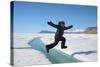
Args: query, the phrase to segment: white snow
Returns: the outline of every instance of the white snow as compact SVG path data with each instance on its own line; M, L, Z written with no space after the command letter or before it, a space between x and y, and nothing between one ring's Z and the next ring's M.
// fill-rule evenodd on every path
M31 48L26 48L29 47L30 47L27 43L32 39L36 37L37 37L41 36L37 34L32 34L26 33L28 34L21 33L18 33L14 34L14 48L17 48L15 49L14 50L14 66L18 66L29 65L44 64L51 64L51 62L47 59L45 55L40 52L36 50ZM23 49L18 49L18 48L22 48Z
M71 55L76 52L82 52L93 51L97 51L97 34L65 34L64 36L66 39L66 45L69 47L66 49L61 49L61 42L59 42L57 46L55 48L60 50L70 55ZM45 55L38 51L30 48L31 49L14 49L14 64L17 65L27 65L42 64L51 64L51 63L45 56ZM54 42L54 34L44 34L40 33L42 34L34 33L14 33L14 46L15 48L26 47L30 47L27 43L34 38L39 37L41 37L41 39L45 44L46 45L51 43ZM91 53L87 55L85 54L78 54L74 55L74 57L80 59L78 60L87 61L96 61L97 59L97 53Z
M65 34L64 36L66 39L66 46L68 46L68 48L66 49L61 49L61 42L59 42L57 46L55 48L60 50L70 55L71 55L76 52L82 52L93 51L97 51L97 35L95 34ZM74 55L74 57L79 59L83 61L96 61L97 59L97 53L92 53L87 55L85 54L78 54ZM55 35L45 35L49 37L43 37L42 40L44 43L49 44L54 42L54 38L52 37Z
M15 49L14 52L14 65L17 66L30 65L43 64L51 64L51 62L44 56L46 55L44 55L38 51L31 49Z

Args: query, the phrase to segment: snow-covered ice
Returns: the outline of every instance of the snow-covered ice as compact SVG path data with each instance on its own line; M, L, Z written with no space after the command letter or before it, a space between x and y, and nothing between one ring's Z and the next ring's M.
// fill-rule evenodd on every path
M36 50L31 48L32 47L28 45L28 42L34 38L39 37L41 37L41 39L45 45L49 44L53 42L54 42L54 34L44 34L40 33L42 34L34 33L14 33L14 48L22 48L20 47L25 48L26 46L26 49L14 49L14 65L27 65L42 64L51 64L51 63L45 55L40 52ZM55 48L64 52L70 55L72 55L76 58L83 61L96 61L97 59L97 51L96 53L97 49L97 34L64 34L64 36L66 39L66 45L69 47L66 49L61 49L61 43L59 42L57 46ZM87 52L89 52L90 50L90 53L87 54ZM27 48L28 47L30 48Z
M68 46L68 48L66 49L61 49L61 42L59 42L57 46L55 48L60 50L70 55L74 54L74 57L79 59L83 61L96 61L97 59L97 34L65 34L64 36L66 39L66 46ZM55 35L46 35L46 36L42 38L42 41L47 44L54 42L54 38L52 37ZM91 53L87 55L86 54L89 50ZM73 53L78 53L77 52L81 54L75 54Z
M40 37L39 36L38 34L29 34L18 33L14 34L14 49L15 47L14 52L14 66L18 66L29 65L44 64L51 64L51 63L45 56L45 55L40 52L36 50L31 48L28 44L28 42L32 39L36 37Z

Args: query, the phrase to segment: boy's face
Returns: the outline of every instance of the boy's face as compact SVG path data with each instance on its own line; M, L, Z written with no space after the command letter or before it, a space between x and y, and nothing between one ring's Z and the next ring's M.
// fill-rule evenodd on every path
M64 27L65 26L62 22L61 25L61 27Z

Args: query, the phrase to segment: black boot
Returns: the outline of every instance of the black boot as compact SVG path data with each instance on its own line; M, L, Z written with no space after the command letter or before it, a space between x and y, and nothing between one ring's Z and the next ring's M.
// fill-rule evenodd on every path
M63 46L60 48L64 49L68 47L67 46Z
M49 53L49 49L47 44L46 47L47 53Z

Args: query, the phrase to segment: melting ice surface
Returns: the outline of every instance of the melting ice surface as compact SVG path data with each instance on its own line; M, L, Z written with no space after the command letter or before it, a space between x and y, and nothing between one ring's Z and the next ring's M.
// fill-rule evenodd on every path
M45 34L29 33L15 33L14 36L14 48L26 48L24 49L14 49L14 65L17 66L21 65L21 66L25 65L29 65L44 64L59 63L61 63L56 61L61 61L61 62L65 60L58 59L62 57L62 55L66 57L66 56L68 57L72 55L77 59L83 61L96 61L97 59L97 35L95 34L65 34L64 36L66 39L66 45L69 47L66 49L61 49L61 43L58 43L58 44L54 49L50 50L50 54L46 54L45 47L42 45L38 45L40 50L40 51L35 49L36 47L33 49L31 45L29 45L29 41L30 42L34 39L38 37L41 37L40 40L36 39L36 41L34 43L37 41L39 41L38 44L42 44L41 43L45 45L52 43L54 40L54 34ZM55 57L60 53L62 53L59 57ZM54 58L55 60L55 61L51 59ZM50 56L49 60L48 57L48 56ZM54 55L53 57L50 55ZM69 59L67 58L67 60L71 60ZM91 53L88 53L89 52ZM87 53L89 54L86 54Z
M46 49L44 43L40 40L39 36L38 38L32 39L28 44L34 49L38 50L44 54L45 54L46 57L53 63L68 63L77 62L81 62L81 61L75 58L74 57L64 53L64 52L61 51L56 49L50 49L53 50L48 53L47 54Z

